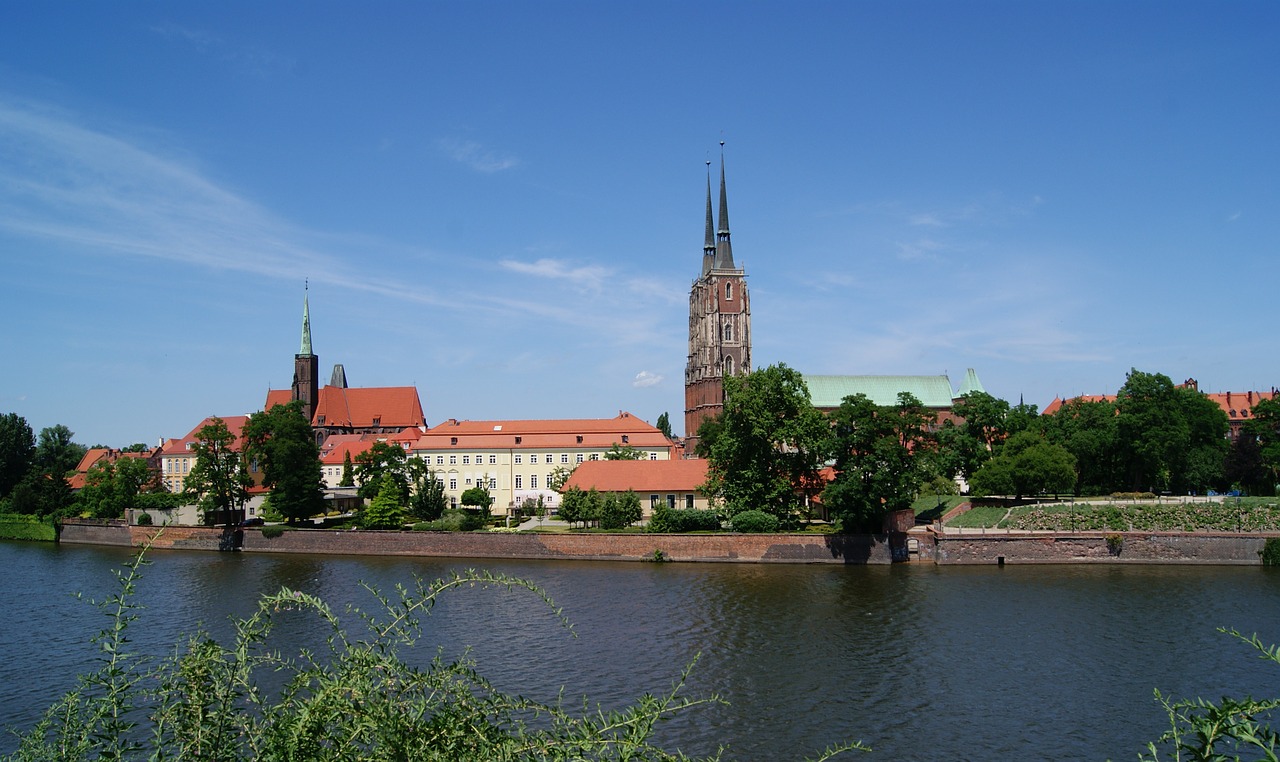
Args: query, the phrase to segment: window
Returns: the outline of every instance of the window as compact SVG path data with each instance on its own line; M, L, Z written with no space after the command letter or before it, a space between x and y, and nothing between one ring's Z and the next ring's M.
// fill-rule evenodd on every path
M577 435L576 437L576 441L579 445L583 443L583 436L581 435Z
M650 500L651 508L656 508L659 504L660 499L660 495L656 494L650 494Z
M676 503L674 494L669 494L665 497L667 498L668 507L674 509Z
M584 453L577 453L575 456L575 462L579 464L584 461Z
M517 464L521 464L522 462L522 455L518 454L514 455L514 463Z
M535 474L530 475L530 489L538 489L538 476Z
M489 464L492 465L496 465L497 461L497 458L495 454L490 454L489 457Z
M457 479L452 477L449 481L449 489L456 491L457 489Z
M381 427L381 421L380 417L374 417L372 420L372 427Z
M456 465L457 463L457 456L455 455L450 455L449 458L449 464L452 465Z
M523 488L523 477L520 475L516 475L514 478L514 488L518 490Z
M694 494L687 494L685 497L685 508L691 510L694 508Z
M493 490L497 490L497 482L496 478L491 477L489 480L489 489Z
M470 456L465 454L462 458L462 464L466 465L470 465Z
M437 465L444 465L445 461L443 455L437 455L436 457L436 461Z
M568 453L562 453L560 462L563 464L569 463L569 457Z
M649 460L654 461L658 460L658 453L656 452L650 452L649 455Z
M629 435L622 435L622 443L625 444L629 444Z
M515 444L518 444L516 445L522 444L522 437L520 436L516 436L515 439Z
M724 341L733 341L733 327L731 322L726 321L723 326L722 337Z
M472 483L472 479L468 476L465 480L465 485L470 486Z
M598 453L592 453L589 459L593 461L597 461L601 458L600 457Z
M451 445L457 445L457 437L451 437L450 442Z
M324 425L326 420L326 415L318 415L316 418L317 425Z
M725 296L726 300L733 300L733 282L725 282Z
M724 357L724 375L733 375L734 371L734 363L732 357Z

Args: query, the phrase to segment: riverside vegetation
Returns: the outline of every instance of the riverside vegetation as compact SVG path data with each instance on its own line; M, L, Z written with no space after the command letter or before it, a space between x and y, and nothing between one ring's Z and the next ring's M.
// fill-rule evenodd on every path
M284 588L261 599L255 613L234 623L234 640L226 646L199 632L180 644L174 656L156 661L130 651L127 634L142 608L133 598L144 562L142 553L118 575L120 591L99 605L110 624L94 639L101 652L99 669L80 677L77 687L51 706L8 759L18 762L57 760L396 760L687 760L682 752L662 750L652 739L655 725L669 716L720 701L717 697L692 698L681 695L690 664L665 694L643 696L622 710L591 709L586 700L578 711L498 691L479 674L467 657L446 661L440 648L427 668L412 667L401 656L419 644L422 620L444 593L464 588L522 589L545 600L551 614L571 629L561 610L530 581L471 570L429 583L419 580L389 596L369 589L376 603L373 611L352 611L365 625L362 637L354 637L321 598ZM326 649L289 656L273 642L272 631L280 617L311 616L326 637ZM812 759L818 762L865 747L857 742L832 746Z

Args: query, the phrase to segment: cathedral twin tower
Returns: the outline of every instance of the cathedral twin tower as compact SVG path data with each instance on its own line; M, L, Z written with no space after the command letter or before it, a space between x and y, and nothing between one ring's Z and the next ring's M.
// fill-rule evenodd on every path
M689 452L696 446L698 429L702 422L719 414L723 408L724 396L723 377L729 375L741 375L751 372L750 304L744 269L734 264L729 227L724 162L722 154L720 176L718 225L713 218L710 171L708 165L705 237L700 275L692 285L690 296L688 359L685 374L685 433Z

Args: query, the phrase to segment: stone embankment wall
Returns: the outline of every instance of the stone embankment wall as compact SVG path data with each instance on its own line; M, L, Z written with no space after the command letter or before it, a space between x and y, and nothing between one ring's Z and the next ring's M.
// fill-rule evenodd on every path
M471 558L559 559L652 561L657 550L670 561L703 562L878 564L893 562L889 545L885 536L588 534L486 533L447 533L379 531L290 530L275 538L265 538L258 528L244 529L238 538L219 529L200 527L138 527L116 522L66 522L63 527L60 542L139 547L148 543L159 549L223 550L236 540L245 552L292 553L323 555L387 555ZM1144 563L1258 565L1267 535L1224 533L1164 533L944 534L918 529L909 533L912 561L952 565L981 564ZM1122 538L1121 543L1108 543L1108 535Z
M932 551L934 561L939 564L1031 564L1094 563L1257 565L1261 563L1260 555L1268 535L1227 533L1176 533L1126 532L1122 533L1038 534L962 534L937 536Z
M728 535L466 533L330 530L288 530L278 537L266 538L258 528L244 529L238 541L245 552L263 552L348 555L392 555L470 558L506 558L653 561L658 550L667 561L889 564L892 560L886 538L807 535ZM157 548L217 550L228 541L222 529L199 527L147 527L69 522L63 528L63 543L141 546L150 543Z

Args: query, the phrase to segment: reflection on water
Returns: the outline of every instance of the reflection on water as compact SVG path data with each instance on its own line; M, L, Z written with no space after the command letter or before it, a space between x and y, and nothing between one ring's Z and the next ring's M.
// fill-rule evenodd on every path
M502 689L552 701L563 685L569 704L585 695L609 707L668 689L686 664L699 659L686 690L691 695L720 694L728 703L678 717L660 728L662 740L699 755L727 743L729 759L798 758L844 739L863 739L875 748L877 759L1129 758L1163 729L1151 689L1215 698L1225 692L1274 695L1275 675L1214 627L1231 626L1280 641L1280 573L1263 568L1133 566L1011 567L699 565L485 560L488 569L533 580L563 606L574 627L569 633L538 597L515 590L459 591L445 596L425 623L423 645L409 659L425 665L439 643L454 657L469 646L481 672ZM320 595L339 611L350 605L377 607L361 583L388 591L419 576L437 578L476 563L412 558L315 558L278 555L154 552L138 589L146 608L132 635L136 647L149 653L168 654L177 636L202 626L222 640L231 635L230 617L251 614L259 595L286 587ZM129 559L120 549L0 543L0 559L19 591L0 599L0 635L10 648L0 667L0 725L26 725L93 661L89 637L108 621L71 593L102 599L115 591L112 572ZM324 634L312 619L289 619L278 634L291 647L317 645Z

